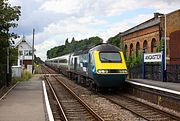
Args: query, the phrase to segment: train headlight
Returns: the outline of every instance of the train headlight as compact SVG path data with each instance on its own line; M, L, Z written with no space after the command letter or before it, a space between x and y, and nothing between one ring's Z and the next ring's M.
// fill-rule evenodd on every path
M127 73L127 70L119 70L119 73Z
M103 73L108 73L108 70L101 69L101 70L96 71L99 73L105 74Z

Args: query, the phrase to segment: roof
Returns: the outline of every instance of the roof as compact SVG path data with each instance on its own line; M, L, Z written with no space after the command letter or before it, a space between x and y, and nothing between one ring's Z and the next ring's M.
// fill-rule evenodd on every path
M117 47L113 45L106 43L101 43L93 47L89 48L85 50L83 50L76 52L73 54L74 56L82 54L85 54L89 52L90 51L96 51L94 50L99 51L120 51L120 48Z
M155 17L153 18L152 18L134 27L130 29L125 31L125 32L122 33L122 36L125 36L126 35L140 30L154 26L160 23L160 18L159 17Z
M20 38L20 42L19 40L15 45L15 48L19 46L22 42L26 42L32 49L32 47L30 43L26 41L25 36L23 36L21 40Z

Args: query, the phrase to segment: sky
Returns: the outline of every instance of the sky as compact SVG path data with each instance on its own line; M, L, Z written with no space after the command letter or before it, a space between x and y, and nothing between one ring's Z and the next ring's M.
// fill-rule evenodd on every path
M20 19L18 22L18 27L11 30L16 33L21 36L19 37L25 36L28 42L32 43L32 35L33 27L35 30L35 47L36 51L35 54L43 60L46 60L46 54L48 50L56 46L63 45L67 37L70 43L73 37L77 40L88 38L94 36L98 36L102 38L105 43L110 37L114 36L119 33L127 30L153 17L155 12L159 12L165 14L169 13L176 10L180 9L180 0L9 0L9 3L13 6L17 5L21 7L21 14Z

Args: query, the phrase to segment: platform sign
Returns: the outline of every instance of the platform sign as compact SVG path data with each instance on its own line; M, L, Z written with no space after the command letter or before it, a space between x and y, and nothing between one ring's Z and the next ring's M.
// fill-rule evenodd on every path
M144 53L144 62L162 62L162 53L161 52L159 53Z
M162 77L162 81L165 81L165 72L166 74L165 69L165 63L166 65L165 60L165 51L163 47L162 50L162 51L158 53L145 53L145 49L143 49L142 54L142 78L145 79L145 63L148 62L160 62L161 64L161 69Z

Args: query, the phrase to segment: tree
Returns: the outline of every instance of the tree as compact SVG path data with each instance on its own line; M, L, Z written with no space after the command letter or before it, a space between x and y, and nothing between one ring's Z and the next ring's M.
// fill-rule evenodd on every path
M13 62L14 57L10 55L10 61L7 60L9 60L8 57L9 57L8 54L11 54L13 50L11 48L10 50L11 43L11 39L16 38L17 38L17 34L14 33L9 31L12 27L13 28L17 27L17 22L19 19L20 14L21 16L20 7L21 6L11 6L8 2L8 0L0 0L0 53L1 57L0 62L0 66L2 66L1 70L0 71L0 75L4 75L2 76L5 77L4 81L6 81L6 84L8 87L9 83L10 79L11 81L11 63L7 63L9 62ZM9 64L10 65L8 70L10 71L10 73L9 74L7 70L6 70ZM15 50L14 52L16 52ZM5 69L2 69L3 68Z
M14 28L17 27L18 24L16 23L19 19L19 17L21 14L20 10L20 6L14 6L12 7L8 2L8 0L1 0L0 3L0 55L4 55L6 52L6 48L10 46L10 41L8 40L11 40L13 38L17 38L17 34L13 33L14 32L9 32L10 28ZM4 56L5 58L1 58L0 61L0 63L6 63L6 58L5 60L6 56Z
M62 45L57 47L51 48L51 49L47 51L47 55L48 59L53 58L59 56L65 55L66 54L71 53L76 51L85 50L89 48L98 44L102 43L104 41L101 38L96 36L97 37L91 37L88 39L84 39L79 41L75 41L74 36L72 39L71 43L68 42L68 38L67 40L66 38L65 45Z
M0 3L0 34L1 38L3 35L4 40L6 37L6 39L15 38L17 37L17 34L13 33L10 33L9 30L10 28L14 28L17 27L18 24L16 23L19 19L20 14L21 16L20 8L22 7L18 6L14 6L12 7L8 2L8 0L1 0Z
M118 34L113 37L110 37L107 42L108 43L109 43L118 47L120 47L121 33Z
M11 57L10 55L10 61L11 65L17 65L18 55L18 49L16 48L10 48L10 53Z
M65 42L65 45L69 45L68 37Z

